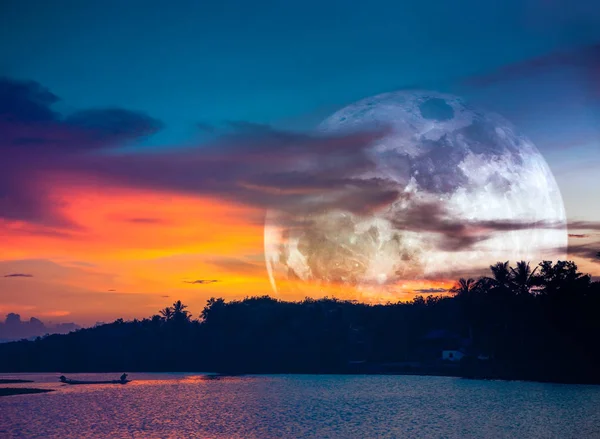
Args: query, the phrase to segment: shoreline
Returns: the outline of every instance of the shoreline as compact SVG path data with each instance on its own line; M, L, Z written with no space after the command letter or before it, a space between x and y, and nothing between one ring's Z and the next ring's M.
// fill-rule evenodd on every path
M256 376L267 375L299 375L303 376L314 375L367 376L411 376L434 377L446 377L459 378L467 380L521 382L541 383L550 384L583 385L600 385L600 381L582 381L563 379L547 379L541 378L505 377L493 375L473 375L467 376L454 373L438 373L423 371L351 371L312 371L308 372L292 371L265 371L261 372L253 371L200 371L196 372L188 370L182 371L150 371L148 370L142 371L129 370L128 374L142 373L155 374L180 374L201 375L225 377L234 377L256 375ZM81 373L90 374L105 374L122 373L119 371L70 371L64 373L71 374L77 374ZM32 380L4 380L0 379L0 383L32 383ZM55 373L59 374L62 372L3 372L7 374L23 373L32 374L38 373L43 374ZM28 389L31 390L42 390L40 389Z
M7 396L12 396L26 394L32 394L47 393L52 392L55 390L49 389L27 388L0 388L0 397Z
M35 382L33 380L15 379L0 379L0 384L16 384L27 383L31 383Z

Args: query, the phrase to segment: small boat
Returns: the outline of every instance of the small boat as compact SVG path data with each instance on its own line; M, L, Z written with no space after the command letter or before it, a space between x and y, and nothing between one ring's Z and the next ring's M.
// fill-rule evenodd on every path
M96 384L126 384L130 382L131 382L131 380L123 379L103 381L86 381L69 379L64 376L62 376L59 378L62 383L73 385Z

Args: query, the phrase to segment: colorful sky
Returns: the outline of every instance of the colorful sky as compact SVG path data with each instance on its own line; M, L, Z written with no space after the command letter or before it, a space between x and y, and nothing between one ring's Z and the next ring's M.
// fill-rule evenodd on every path
M146 317L179 298L197 315L210 296L232 299L271 292L263 257L263 225L265 208L282 193L248 184L248 162L261 170L290 163L284 149L298 144L310 149L365 142L367 134L327 142L305 134L330 113L363 97L404 88L417 87L459 94L478 106L503 114L534 141L548 162L561 189L570 225L570 255L584 271L600 276L600 266L593 258L600 245L600 20L600 6L586 1L543 0L430 2L374 1L352 4L340 1L169 1L145 0L86 2L74 0L34 1L4 0L0 8L0 315L12 312L56 322L74 321L86 325L118 318Z

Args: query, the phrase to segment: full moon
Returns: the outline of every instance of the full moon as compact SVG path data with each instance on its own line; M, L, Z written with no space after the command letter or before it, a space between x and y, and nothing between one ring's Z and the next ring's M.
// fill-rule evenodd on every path
M372 165L356 172L355 179L384 181L400 194L395 200L368 214L357 214L341 207L311 214L304 227L291 227L287 213L275 207L267 212L265 224L265 254L267 269L273 289L276 293L293 287L302 290L311 286L325 292L329 286L355 290L360 297L392 297L396 294L411 292L408 286L415 281L451 280L459 276L476 275L495 262L526 260L534 265L543 260L554 260L563 257L567 242L565 212L559 188L544 158L534 144L502 117L472 108L457 96L423 91L399 91L367 98L341 109L322 122L317 131L324 135L341 135L386 127L384 134L365 147L365 155Z

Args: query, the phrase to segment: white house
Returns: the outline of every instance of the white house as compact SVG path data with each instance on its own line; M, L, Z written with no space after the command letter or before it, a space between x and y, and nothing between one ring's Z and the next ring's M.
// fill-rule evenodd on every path
M464 353L458 350L443 350L442 353L442 360L451 361L459 362L461 359L464 355Z

